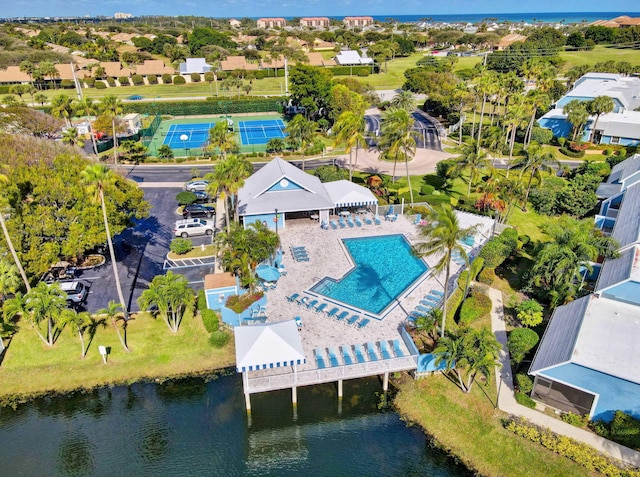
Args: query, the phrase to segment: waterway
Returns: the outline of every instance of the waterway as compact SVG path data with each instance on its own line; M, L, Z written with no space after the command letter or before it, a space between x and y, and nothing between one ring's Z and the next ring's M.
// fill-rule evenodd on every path
M252 418L249 426L239 376L233 375L210 380L190 379L160 384L138 384L58 397L41 398L17 407L0 409L0 466L2 475L11 476L260 476L403 476L457 477L469 475L467 471L427 444L425 436L419 428L406 425L395 412L378 410L380 382L373 378L345 382L343 403L340 413L334 385L323 385L299 389L297 416L293 412L288 391L252 395Z

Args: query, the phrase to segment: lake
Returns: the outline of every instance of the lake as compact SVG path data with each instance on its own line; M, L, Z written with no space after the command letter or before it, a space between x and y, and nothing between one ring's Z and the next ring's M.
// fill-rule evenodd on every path
M160 384L146 383L56 397L36 399L15 409L0 408L0 461L3 475L12 476L58 475L71 476L301 476L412 476L449 477L470 475L467 471L437 450L430 448L422 431L416 427L408 427L395 412L378 410L380 383L376 378L345 381L342 408L339 412L335 386L327 385L299 388L297 416L293 414L290 392L284 391L253 395L250 427L245 412L240 375L232 375L210 380L194 378Z

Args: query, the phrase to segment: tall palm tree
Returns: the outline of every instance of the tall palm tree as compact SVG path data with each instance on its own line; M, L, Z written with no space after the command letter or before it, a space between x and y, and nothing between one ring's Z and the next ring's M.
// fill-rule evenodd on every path
M531 111L531 115L524 139L524 149L526 150L529 146L531 139L536 116L538 110L548 107L551 101L549 95L540 89L535 89L537 90L530 91L526 98L528 104Z
M219 149L223 160L227 159L227 152L236 150L238 145L237 142L236 135L228 130L227 121L220 121L215 124L215 126L209 130L209 148L212 150Z
M2 229L5 240L18 270L23 281L27 292L31 290L30 284L12 241L7 228L5 220L5 211L7 206L9 205L3 192L6 192L6 187L0 187L0 226ZM0 184L8 184L8 178L4 174L0 174Z
M589 118L589 113L587 107L587 102L575 99L565 104L563 108L563 114L567 115L567 120L572 126L572 140L575 141L577 136L582 136L583 129Z
M526 170L530 173L524 199L524 203L525 211L532 182L534 175L540 182L542 177L542 172L548 172L553 171L552 164L558 166L558 162L551 152L545 152L543 147L535 143L533 143L525 153L524 157L511 166L512 169L521 169L520 179Z
M462 154L457 161L457 166L460 172L469 171L468 191L467 196L470 196L472 185L477 174L489 165L488 155L480 146L478 141L476 139L472 144L464 148Z
M93 151L96 156L98 155L96 139L89 117L97 114L97 106L91 98L83 98L74 101L73 106L77 112L82 112L83 115L87 117L87 121L89 122L89 133L91 137L93 147Z
M508 125L508 132L510 133L509 146L509 160L512 160L516 136L517 129L525 127L528 123L528 120L530 116L530 107L527 103L524 96L520 95L517 95L511 99L505 118Z
M454 252L458 253L467 260L466 250L459 244L464 238L475 233L477 226L461 228L456 215L450 205L444 204L439 208L430 210L427 217L427 225L420 228L420 237L425 240L416 245L417 254L424 257L438 256L438 262L432 267L435 273L445 272L442 325L440 335L444 337L447 314L447 305L449 294L449 286L451 262Z
M147 290L143 291L138 300L138 304L142 310L147 310L149 306L156 305L160 314L162 315L171 331L175 333L178 331L181 320L186 309L193 304L195 297L193 290L189 287L189 283L185 276L174 274L170 270L164 275L157 275L152 281Z
M410 112L415 109L415 102L414 95L411 91L407 90L402 90L394 96L391 101L391 107L402 109Z
M23 314L32 324L36 332L42 341L49 347L53 346L54 342L54 328L59 321L62 312L66 307L66 295L61 289L59 284L55 283L51 285L44 282L39 282L38 285L22 297L18 295L14 300L22 300ZM40 324L45 320L47 329L46 338L41 334ZM13 312L18 311L19 307L14 307Z
M51 100L51 114L55 117L64 119L68 128L70 125L70 118L73 111L72 99L67 95L63 93L54 96Z
M117 148L116 121L118 115L121 114L123 110L121 101L114 95L106 95L100 100L99 109L105 114L111 118L113 139L114 161L116 168L118 164Z
M596 116L589 141L593 142L595 138L596 130L599 118L603 114L611 113L615 108L615 104L612 98L605 96L598 96L589 102L587 106L589 113L594 114Z
M68 127L62 134L62 142L71 146L78 146L82 148L84 145L83 139L79 136L77 127Z
M491 71L484 71L478 79L476 86L482 95L482 104L478 129L477 140L480 141L482 136L481 134L486 103L491 96L497 92L498 84L497 78L495 73Z
M352 181L353 175L353 169L356 167L358 150L360 144L365 144L364 129L365 124L363 116L359 116L351 111L345 111L339 116L332 129L335 136L334 147L340 144L345 145L345 150L349 155L349 180ZM355 163L352 163L352 151L355 146Z
M307 119L301 114L297 114L286 126L285 131L289 136L291 142L296 145L297 149L301 151L302 155L302 170L305 171L305 149L314 141L318 127L316 122Z
M124 349L128 352L130 351L127 344L126 335L127 318L122 312L123 308L120 304L112 300L110 300L106 308L100 310L95 314L100 315L106 315L106 318L111 322ZM124 337L120 332L120 328L118 325L118 321L123 321Z
M102 209L103 219L111 262L118 295L124 316L125 321L128 320L128 312L122 289L118 272L117 264L109 224L106 205L105 194L114 184L116 180L114 173L104 164L93 164L86 167L81 173L83 181L87 188L87 192L92 199L100 204Z
M404 156L407 180L409 188L411 205L413 205L413 193L408 164L410 159L414 156L416 148L416 138L420 134L412 128L415 126L415 120L409 112L403 109L391 108L384 113L382 120L382 135L386 138L383 142L389 144L389 153L393 154L394 160L394 169L393 173L395 177L395 167L400 154Z
M85 357L87 352L84 339L84 332L91 323L91 318L89 312L78 312L72 309L66 309L62 311L59 322L61 327L68 326L73 333L77 333L81 344L81 358Z
M224 201L227 226L227 230L230 231L231 216L229 212L228 200L232 200L234 209L233 219L237 221L237 202L236 195L240 188L244 187L244 181L253 173L253 167L251 163L244 159L236 156L230 156L216 165L213 172L206 175L205 179L209 181L208 192L212 197L219 196Z

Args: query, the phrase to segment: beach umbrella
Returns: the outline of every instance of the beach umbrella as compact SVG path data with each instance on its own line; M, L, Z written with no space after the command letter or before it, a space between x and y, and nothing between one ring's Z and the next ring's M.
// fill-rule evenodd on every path
M270 282L276 281L280 278L281 274L278 269L272 266L268 265L261 265L256 268L256 275L261 279L265 281Z

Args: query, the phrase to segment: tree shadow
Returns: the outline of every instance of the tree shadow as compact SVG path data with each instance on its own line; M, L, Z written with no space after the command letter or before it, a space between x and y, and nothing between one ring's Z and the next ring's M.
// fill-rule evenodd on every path
M98 318L94 316L91 316L90 319L91 320L89 324L86 328L89 338L86 345L85 354L87 353L92 343L96 333L99 328L106 328L107 325L105 317Z

